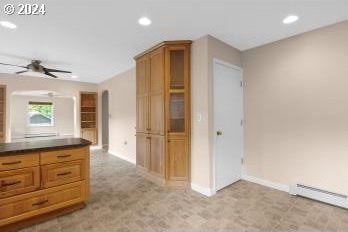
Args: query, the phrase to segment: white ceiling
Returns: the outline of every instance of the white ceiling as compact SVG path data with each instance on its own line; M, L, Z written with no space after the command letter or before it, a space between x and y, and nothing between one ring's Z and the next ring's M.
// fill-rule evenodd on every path
M14 32L0 27L0 62L8 62L20 65L26 65L30 59L39 59L44 61L45 66L69 70L80 77L76 80L98 83L128 69L134 65L133 56L151 46L164 40L189 39L196 39L207 34L214 36L241 50L245 50L330 24L348 19L348 0L342 0L122 0L55 0L35 1L25 0L26 3L31 2L46 3L46 16L7 16L0 12L0 19L14 22L19 27ZM289 14L296 14L300 16L300 20L296 23L291 25L282 25L282 19ZM137 19L142 16L148 16L154 23L149 27L142 27L137 24ZM20 70L11 68L0 66L0 72L8 73ZM9 2L14 4L24 2L15 0L8 1L0 0L0 11L4 4ZM64 78L69 79L69 75L60 75Z

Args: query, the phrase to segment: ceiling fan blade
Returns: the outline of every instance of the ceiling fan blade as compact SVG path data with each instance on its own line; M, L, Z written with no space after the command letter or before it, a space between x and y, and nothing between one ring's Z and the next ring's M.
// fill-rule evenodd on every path
M21 71L15 72L15 74L19 74L23 73L28 72L28 70L25 70Z
M54 75L46 70L45 69L44 74L50 76L54 78L58 78L58 77Z
M69 71L59 70L47 68L44 69L48 72L53 72L68 73L73 73Z
M26 66L22 66L10 64L4 63L0 63L2 65L12 66L16 67L27 68Z

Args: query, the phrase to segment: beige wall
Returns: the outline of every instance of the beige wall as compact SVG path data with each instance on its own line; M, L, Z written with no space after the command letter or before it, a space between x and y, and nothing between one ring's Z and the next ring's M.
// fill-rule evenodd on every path
M206 36L193 41L191 49L191 123L191 182L199 186L209 188L210 182L210 178L209 133L209 98L208 93L209 89L208 66L208 37ZM201 121L198 121L199 115L201 115Z
M60 80L51 79L47 78L31 77L22 76L19 78L18 76L10 74L0 74L0 84L3 84L7 86L7 94L6 117L6 131L7 135L6 138L7 142L10 142L10 125L11 114L10 110L11 102L11 96L14 91L42 90L54 91L64 95L68 95L74 98L76 102L76 109L79 109L79 91L92 91L96 92L99 87L95 84L85 83L81 82ZM77 113L75 117L76 123L75 130L75 136L78 137L80 136L80 117ZM79 110L75 111L79 113Z
M237 66L241 66L241 55L240 51L225 43L209 35L193 41L191 52L191 95L192 129L191 164L191 180L193 184L208 189L212 189L214 184L213 177L213 144L214 140L213 123L213 59L215 58L232 64ZM199 115L202 115L202 120L198 121Z
M348 173L347 169L348 159L348 38L348 21L336 25L314 31L244 52L243 57L244 78L246 82L245 95L245 114L246 118L245 137L245 168L246 174L278 183L289 185L295 183L300 183L343 194L348 194Z
M136 116L136 81L135 67L129 70L99 84L99 97L104 90L108 90L109 94L109 148L110 152L127 160L135 163L136 157L136 140L135 136ZM99 142L101 145L101 133L99 133ZM101 98L99 104L101 107ZM101 121L99 123L101 129ZM101 119L101 115L98 117Z
M59 97L55 98L41 97L29 96L13 95L11 101L11 138L24 138L25 133L26 134L53 133L57 133L62 136L69 135L74 136L74 100L71 98L63 98ZM54 126L29 126L29 121L28 104L30 101L43 102L52 102L53 104Z

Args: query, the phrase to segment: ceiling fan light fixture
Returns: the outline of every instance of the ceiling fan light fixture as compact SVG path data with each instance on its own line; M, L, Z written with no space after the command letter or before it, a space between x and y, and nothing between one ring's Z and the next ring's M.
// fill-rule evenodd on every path
M17 28L17 25L11 22L7 21L0 21L0 25L5 28L14 30L15 29Z
M73 79L77 79L79 77L76 75L71 75L72 80Z
M58 78L59 77L52 73L67 73L71 74L73 72L69 71L66 71L57 69L47 68L45 66L41 65L41 61L37 60L32 60L31 63L26 66L14 65L15 64L1 63L0 61L0 65L11 66L18 67L26 69L21 71L16 72L16 74L20 74L26 72L30 72L43 74L54 78Z

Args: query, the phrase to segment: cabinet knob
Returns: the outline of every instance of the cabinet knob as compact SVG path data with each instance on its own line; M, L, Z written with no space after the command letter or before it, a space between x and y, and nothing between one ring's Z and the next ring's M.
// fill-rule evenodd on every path
M218 131L215 133L219 136L223 135L223 132L222 131Z

